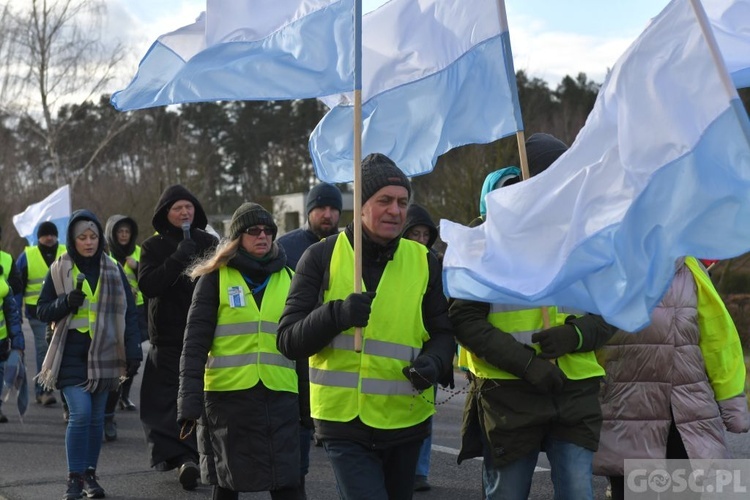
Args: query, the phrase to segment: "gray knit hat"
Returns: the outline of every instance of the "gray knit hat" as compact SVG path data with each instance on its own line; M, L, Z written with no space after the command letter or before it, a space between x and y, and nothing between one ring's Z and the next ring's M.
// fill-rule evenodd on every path
M248 228L257 225L264 225L273 229L273 239L275 239L277 234L278 228L273 219L273 216L267 210L257 203L245 202L235 211L232 217L229 230L230 235L230 239L234 239L239 238L242 232Z
M411 196L411 187L409 179L405 175L390 158L380 153L372 153L363 159L361 168L362 170L361 182L362 190L362 205L378 191L382 188L389 185L402 186L406 188L409 196Z
M545 133L535 133L528 138L525 143L527 154L530 176L532 177L544 171L562 155L569 148L566 144L552 135Z

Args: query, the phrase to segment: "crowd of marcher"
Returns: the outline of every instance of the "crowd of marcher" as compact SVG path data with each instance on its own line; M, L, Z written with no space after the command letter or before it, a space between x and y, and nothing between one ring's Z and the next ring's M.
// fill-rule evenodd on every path
M138 226L130 216L112 215L104 226L89 210L76 210L68 221L65 246L58 243L58 228L50 221L38 225L36 245L27 247L17 260L0 251L0 361L26 349L21 328L22 307L34 337L35 402L55 406L58 390L67 423L65 436L68 476L64 499L105 497L96 472L102 442L117 439L115 409L139 412L148 448L149 466L160 472L174 470L183 489L191 490L201 483L213 485L213 499L237 499L239 492L268 491L273 499L305 499L311 441L324 446L342 499L410 499L416 491L427 491L436 387L453 385L454 370L462 370L469 379L459 459L483 458L482 492L487 499L527 499L539 453L547 454L556 499L593 499L592 475L608 476L613 498L624 498L624 460L634 458L729 458L725 432L748 432L750 423L746 398L744 358L736 328L701 262L688 255L676 263L673 282L643 332L621 332L597 315L555 306L530 308L447 298L442 285L442 255L433 249L439 232L428 211L412 202L412 184L397 165L383 154L369 154L361 163L361 283L355 288L354 222L338 231L343 199L337 186L319 183L306 196L307 224L279 237L274 215L258 203L245 202L233 213L226 236L220 240L206 231L207 216L198 199L182 185L167 187L156 204L152 220L154 234L138 245ZM533 134L526 143L530 173L539 175L568 148L548 134ZM519 168L507 167L488 175L480 197L480 225L483 221L486 194L522 180ZM132 401L129 388L144 363L139 407ZM143 361L141 343L147 341L149 351Z

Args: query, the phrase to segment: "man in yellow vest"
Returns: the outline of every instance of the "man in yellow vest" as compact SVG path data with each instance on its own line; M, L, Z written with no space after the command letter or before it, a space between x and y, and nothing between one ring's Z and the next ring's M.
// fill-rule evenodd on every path
M36 356L36 374L40 370L47 352L46 329L47 325L37 318L37 304L42 285L52 263L60 256L65 253L65 247L58 244L58 230L54 222L46 221L41 223L37 229L37 245L27 247L18 259L17 266L21 276L21 286L19 290L14 290L19 308L22 302L25 302L25 314L33 333ZM52 391L45 391L37 381L35 385L36 402L46 406L54 405L56 401Z
M411 499L420 445L429 432L430 420L434 410L434 384L451 377L454 343L437 260L422 244L400 238L412 189L409 180L390 159L381 154L370 154L362 161L362 293L354 293L353 223L340 233L311 246L299 261L279 327L277 342L280 352L291 359L310 357L311 410L317 437L322 441L334 470L340 495L343 499ZM355 327L362 328L362 352L355 350Z
M11 289L10 296L12 297L21 292L22 284L20 273L11 254L0 249L0 273L7 281ZM2 228L0 225L0 248L2 245Z
M459 463L466 458L483 456L483 489L487 499L524 499L528 497L539 452L545 451L551 465L555 498L593 499L592 480L592 459L598 443L603 416L598 401L599 383L604 371L597 362L593 351L603 345L616 331L600 317L557 307L537 308L456 300L450 306L450 315L465 363L469 370L472 389L466 403ZM544 170L567 149L564 143L547 134L533 134L526 143L531 175ZM507 169L489 174L504 186L521 179L506 179ZM497 187L493 185L482 194Z

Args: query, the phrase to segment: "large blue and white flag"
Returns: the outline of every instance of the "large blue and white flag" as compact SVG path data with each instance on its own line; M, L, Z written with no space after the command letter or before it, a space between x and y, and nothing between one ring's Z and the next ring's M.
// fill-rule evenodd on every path
M487 143L523 130L503 3L496 0L392 0L364 16L362 24L362 156L376 152L386 154L409 176L427 173L432 170L438 156L455 147L471 143ZM312 132L310 150L317 177L326 182L347 182L353 179L353 100L351 92L322 99L331 109Z
M702 3L709 19L719 47L733 81L737 88L750 87L750 0L711 0Z
M319 97L353 89L354 47L354 0L207 0L207 7L195 23L159 37L142 60L135 78L128 87L113 94L111 101L115 108L122 111L179 103L224 100L275 100Z
M36 231L38 227L42 222L49 221L53 222L57 227L59 235L59 240L63 245L66 241L66 232L68 223L71 213L71 202L69 185L65 185L56 190L40 202L28 206L22 213L14 215L12 219L14 225L19 235L27 240L31 246L37 243Z
M715 63L689 0L672 0L620 58L600 90L594 108L571 148L543 173L524 182L499 189L487 195L488 217L484 225L471 229L444 220L441 224L441 237L449 243L444 261L444 284L450 297L523 305L567 305L603 315L610 323L631 332L649 324L649 316L670 284L678 257L689 255L708 258L729 258L750 250L750 124L720 56Z

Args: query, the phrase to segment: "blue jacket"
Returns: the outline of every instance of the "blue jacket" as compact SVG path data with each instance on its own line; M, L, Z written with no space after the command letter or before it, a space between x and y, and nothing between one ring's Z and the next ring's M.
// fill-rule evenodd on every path
M287 266L296 271L297 265L302 255L308 247L320 241L320 238L306 226L296 229L283 235L277 239L277 243L283 248L287 256Z
M25 348L25 342L21 327L21 318L19 310L13 296L9 293L6 297L4 297L2 306L7 328L8 336L11 342L11 349L15 349L23 351Z

